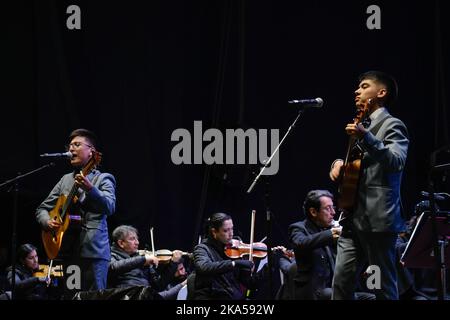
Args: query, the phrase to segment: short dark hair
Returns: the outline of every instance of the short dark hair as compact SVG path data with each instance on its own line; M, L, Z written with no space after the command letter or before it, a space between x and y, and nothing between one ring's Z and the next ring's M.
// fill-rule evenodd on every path
M117 227L116 227L112 233L112 239L113 243L117 244L119 240L123 240L131 233L136 233L134 234L138 235L138 233L137 229L131 226L127 225L121 225Z
M303 210L306 217L311 218L309 211L310 208L313 208L319 211L321 205L320 198L324 196L329 198L333 200L334 198L332 194L332 193L327 190L312 190L307 193L307 194L303 203Z
M398 93L398 86L396 80L390 75L386 73L379 71L369 71L364 73L359 76L359 80L360 82L366 79L369 79L379 83L385 86L387 91L386 97L384 99L384 104L390 106L397 99Z
M205 232L207 237L212 237L212 233L211 230L213 229L218 230L223 225L224 221L233 219L231 217L231 216L225 213L214 213L212 216L207 219L206 224Z
M91 145L96 149L97 149L97 138L95 134L91 131L86 129L80 128L78 129L73 130L69 136L69 141L78 136L84 137L84 138L88 139Z
M17 261L22 264L28 255L29 254L33 251L37 251L36 247L34 245L30 244L26 243L28 244L24 244L19 247L17 253Z

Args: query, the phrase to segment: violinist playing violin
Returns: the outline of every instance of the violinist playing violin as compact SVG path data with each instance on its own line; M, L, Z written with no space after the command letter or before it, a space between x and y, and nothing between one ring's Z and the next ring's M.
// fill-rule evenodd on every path
M295 253L296 264L289 266L288 273L294 275L289 277L290 283L286 284L290 292L289 299L324 300L331 300L331 287L334 270L335 256L335 247L336 241L341 233L341 227L337 226L333 226L335 211L333 201L333 196L328 190L311 190L307 195L303 204L303 209L306 219L289 226L289 233L290 241Z
M47 289L51 280L48 276L37 277L32 274L39 269L39 259L37 253L36 247L31 244L22 244L17 251L17 263L15 273L15 290L17 299L26 300L43 300L48 299ZM7 273L7 277L9 285L12 286L12 268L8 266Z
M193 293L189 292L188 296L195 300L241 300L245 298L244 287L248 288L254 285L254 279L251 273L254 266L252 261L241 259L233 260L224 253L227 246L233 239L233 222L230 215L223 213L215 213L207 220L206 227L206 238L194 248L194 262L195 274L192 278L188 279L188 291L193 291Z
M126 225L121 225L116 228L112 234L113 243L111 247L111 260L109 264L108 281L108 288L140 286L145 286L152 287L163 299L170 300L175 299L178 293L185 283L184 281L172 287L168 290L163 290L169 283L164 283L155 268L159 263L158 258L147 251L144 251L143 254L139 254L138 246L139 246L138 232L136 228Z
M397 95L397 85L395 80L388 74L378 71L369 71L359 76L359 85L355 92L355 102L356 108L365 110L368 115L366 125L357 122L348 124L345 128L346 133L356 142L355 147L361 150L359 176L354 194L354 203L348 223L344 224L342 235L338 240L336 267L333 285L333 299L354 299L355 286L358 268L367 260L370 265L376 265L380 268L381 284L375 291L377 299L398 300L395 245L398 233L404 229L404 223L401 214L400 188L402 176L406 161L409 142L407 128L402 121L390 115L387 109L395 99ZM333 162L330 173L330 178L335 182L348 167L339 159Z

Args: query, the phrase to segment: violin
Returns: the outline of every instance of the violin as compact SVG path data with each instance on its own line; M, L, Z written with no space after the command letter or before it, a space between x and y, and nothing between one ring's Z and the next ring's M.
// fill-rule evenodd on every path
M40 264L39 267L33 274L34 277L49 277L47 276L54 277L63 277L63 266L61 265L57 265L51 268L50 273L49 270L50 266L48 265Z
M150 229L150 233L151 245L152 249L151 251L147 250L138 250L138 251L140 255L144 255L146 254L151 255L157 258L160 264L161 263L168 263L172 260L174 253L173 251L166 249L155 250L154 239L153 231L153 227L151 228ZM180 250L176 250L181 252L182 256L188 256L191 260L192 256L192 253L185 252Z
M233 239L230 243L226 245L225 249L225 253L229 258L233 259L242 258L242 257L250 254L250 245L246 244L239 240ZM268 250L267 245L261 242L257 242L253 244L253 257L258 258L266 258ZM271 247L271 251L282 251L284 255L290 258L294 258L294 251L286 248L282 246Z
M159 263L169 263L171 260L174 254L174 252L167 249L159 249L161 250L156 250L153 254L153 251L145 250L138 250L139 255L146 255L146 254L155 256L158 259ZM181 251L182 256L187 256L190 258L192 257L192 253Z
M225 253L229 258L234 259L242 258L244 256L249 256L252 250L252 257L261 258L265 258L267 255L267 245L261 242L255 242L252 247L250 244L246 244L241 241L236 239L232 239L231 242L226 245L225 249Z
M295 255L294 250L285 248L284 246L277 246L272 248L272 251L281 251L284 256L291 259L295 257Z

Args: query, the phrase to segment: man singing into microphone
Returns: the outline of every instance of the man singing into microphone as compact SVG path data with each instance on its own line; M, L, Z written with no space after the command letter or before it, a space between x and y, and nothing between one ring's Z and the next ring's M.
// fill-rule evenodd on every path
M356 91L355 103L357 108L367 107L370 120L370 125L366 128L361 124L349 123L345 129L347 134L355 138L363 153L355 203L348 223L343 225L343 230L338 242L335 272L333 283L333 299L353 299L357 274L358 270L367 259L368 264L379 268L380 287L375 289L376 299L398 300L395 246L398 232L403 231L404 225L401 215L400 188L402 175L405 165L409 143L407 129L403 122L389 114L386 108L395 100L397 93L397 82L390 76L380 71L370 71L361 75L359 79L360 83ZM329 175L333 181L337 180L343 165L343 161L339 159L334 161Z
M80 173L81 169L88 163L96 149L96 137L91 131L84 129L76 129L69 135L69 151L71 155L71 164L74 168L74 171L63 176L47 197L36 210L36 219L44 230L56 230L61 227L61 223L56 220L50 219L49 213L55 206L60 195L68 196L74 184L78 187L76 195L78 200L74 204L74 209L81 217L81 230L78 239L73 245L65 264L76 264L80 266L81 272L81 291L106 289L108 265L110 258L110 248L106 218L115 212L115 178L110 174L101 172L95 169L85 176Z

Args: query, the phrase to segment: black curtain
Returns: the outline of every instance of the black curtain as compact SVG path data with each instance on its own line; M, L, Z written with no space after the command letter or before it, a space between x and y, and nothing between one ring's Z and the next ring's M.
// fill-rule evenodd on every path
M61 152L72 129L83 127L93 130L100 138L103 161L101 168L117 177L117 213L109 219L110 229L120 224L130 224L139 228L142 245L149 244L149 228L154 227L157 248L191 250L199 235L200 220L218 210L232 214L239 235L248 240L251 209L257 210L256 241L265 236L264 193L269 190L271 208L274 215L274 244L286 244L287 225L301 218L301 204L307 191L314 188L324 188L336 191L328 176L329 167L334 158L343 156L347 141L344 131L345 124L353 118L353 99L359 73L373 69L383 70L394 75L399 83L399 101L391 109L392 114L404 120L411 136L409 156L403 184L404 207L408 215L419 198L420 190L426 189L426 173L430 152L449 143L447 126L450 120L446 108L448 65L448 22L436 7L440 1L423 4L404 1L378 1L382 15L382 30L366 29L366 9L373 1L355 1L352 5L328 1L150 1L113 2L106 1L8 1L1 17L6 31L3 46L2 73L4 78L1 133L3 151L0 160L0 181L44 164L38 155L45 152ZM290 99L320 97L326 102L321 110L308 110L280 151L279 173L261 181L251 196L245 193L257 167L241 165L174 165L171 160L171 133L178 128L185 128L193 134L194 120L202 121L204 130L211 128L256 128L279 129L282 136L298 112L285 103ZM20 182L19 243L31 242L40 245L39 228L34 219L34 211L63 173L71 170L67 163L60 161L57 166ZM3 209L1 246L9 248L12 210L12 197L7 188L0 190ZM67 30L67 6L75 4L81 8L81 30Z

